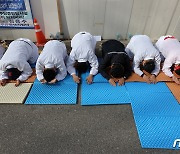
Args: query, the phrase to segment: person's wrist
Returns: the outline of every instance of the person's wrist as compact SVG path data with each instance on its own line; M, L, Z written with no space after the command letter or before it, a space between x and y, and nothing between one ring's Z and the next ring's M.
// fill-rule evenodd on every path
M141 76L142 78L144 76L144 72Z
M76 78L76 74L72 74L73 79L75 76Z

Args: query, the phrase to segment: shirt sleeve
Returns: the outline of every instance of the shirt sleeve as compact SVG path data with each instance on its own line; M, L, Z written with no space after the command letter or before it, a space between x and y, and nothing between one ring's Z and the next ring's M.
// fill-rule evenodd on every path
M130 60L128 56L126 54L125 59L125 63L124 67L125 65L124 70L125 68L124 72L125 71L124 75L127 79L131 74L132 72L132 68L130 64Z
M4 79L8 79L7 73L5 72L6 70L6 65L7 64L3 63L3 61L0 61L0 80Z
M131 60L133 60L134 56L134 55L131 50L132 50L131 47L131 43L129 43L125 49L125 51Z
M111 78L109 74L108 74L106 70L108 66L109 67L111 64L111 55L106 54L99 67L99 71L103 77L107 79L108 80Z
M135 56L134 58L133 65L134 72L140 76L144 73L140 70L140 62L141 62L139 58Z
M154 45L156 49L160 50L160 41L159 40L154 44L156 45Z
M90 64L91 67L90 74L95 75L98 73L98 67L99 65L98 60L94 52L92 51L90 51L89 54L88 60Z
M38 60L37 59L36 68L36 72L37 78L40 82L40 80L44 79L43 73L44 67L44 65Z
M59 70L57 70L57 74L55 78L57 79L57 81L63 80L66 76L67 74L67 70L65 65L63 61L62 63L55 67Z
M33 72L28 62L26 62L26 63L21 74L17 79L17 80L22 81L23 81L27 80L30 75L31 77L32 72Z
M7 73L4 71L0 70L0 80L7 79L8 79Z
M159 52L158 52L155 57L155 69L153 70L151 74L155 74L157 76L160 70L161 57L160 56Z
M71 59L70 56L67 55L65 59L65 63L67 68L68 73L71 75L76 74L76 73L75 69L73 65L74 65L74 60L71 56Z
M29 60L27 61L31 64L37 63L36 62L37 60L39 55L38 51L38 47L33 43L31 44L32 48L32 51L33 49L32 54Z
M164 64L162 70L167 76L172 77L173 75L173 73L171 71L171 67L173 64L173 58L171 57L167 57L164 62Z

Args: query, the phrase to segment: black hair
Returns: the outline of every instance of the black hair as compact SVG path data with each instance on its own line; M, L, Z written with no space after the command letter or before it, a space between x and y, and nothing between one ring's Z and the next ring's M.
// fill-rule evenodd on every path
M178 64L178 68L174 71L177 75L180 75L180 64ZM175 67L175 66L174 65L174 67Z
M113 64L110 70L110 75L115 78L119 78L124 77L124 67L120 64Z
M149 60L142 65L142 69L149 73L150 73L155 69L155 65L154 60Z
M20 76L22 72L20 71L16 68L9 68L11 69L7 69L6 72L9 80L15 80Z
M87 71L88 67L88 66L87 62L80 62L76 61L74 64L75 69L80 73L85 73Z
M178 75L180 75L180 69L179 69L174 72Z
M43 73L44 79L48 82L53 81L51 80L55 79L56 74L57 74L55 70L54 69L53 67L52 69L50 68L46 69L43 71Z

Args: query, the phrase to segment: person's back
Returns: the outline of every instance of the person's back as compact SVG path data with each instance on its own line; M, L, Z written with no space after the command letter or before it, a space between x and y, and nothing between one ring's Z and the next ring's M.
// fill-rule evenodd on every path
M126 51L131 59L133 59L133 69L135 73L144 78L147 83L156 83L156 77L158 74L160 70L160 64L161 60L159 51L155 48L151 41L149 37L145 35L136 35L132 37L126 48Z
M123 44L120 42L116 40L109 40L105 42L102 44L102 57L104 58L107 53L112 52L125 52L125 49L124 44Z
M91 50L95 50L96 42L95 38L89 33L87 32L80 32L78 33L73 37L71 41L71 45L72 49L77 50L75 51L79 53L79 51L80 53L82 49L84 53L85 52L89 50L89 49Z
M180 42L174 37L170 35L165 35L167 36L161 36L158 40L155 45L165 58L167 58L169 56L179 57L177 58L180 59Z
M46 43L37 61L36 66L36 70L37 78L41 83L45 83L47 82L53 84L57 82L58 81L62 80L66 77L67 73L67 69L70 74L73 73L71 66L68 63L69 61L65 44L62 42L55 40L51 40ZM67 65L69 66L66 66Z
M171 77L174 82L178 84L180 84L180 51L180 43L175 37L170 35L165 35L167 36L161 36L156 43L156 46L157 48L161 53L164 57L165 58L162 70L167 76Z
M73 64L74 62L74 64L75 69L79 72L82 73L86 72L90 64L91 69L90 70L89 76L87 78L87 83L90 84L92 83L93 77L93 76L97 74L98 70L98 61L96 56L95 53L96 40L95 39L90 33L86 32L79 32L72 38L71 45L72 49L70 53L70 58ZM75 82L79 83L80 82L80 78L79 78L75 75L73 78Z
M154 59L154 56L158 54L158 52L154 46L153 45L149 37L145 35L136 35L132 37L126 48L129 48L132 53L133 53L135 57L133 58L141 58L141 60L146 59L150 59L150 58Z
M20 82L25 80L32 74L32 70L29 64L30 63L35 63L38 57L38 49L33 42L28 39L22 38L20 38L10 43L10 44L7 50L0 61L0 69L1 71L0 76L0 80L6 79L10 78L5 74L7 74L6 71L10 69L15 68L17 72L18 71L22 73L21 74L16 80Z
M13 65L16 65L17 62L21 62L26 61L24 62L30 61L32 63L36 62L36 61L38 57L38 51L37 47L33 44L33 42L28 39L22 38L16 40L12 42L11 42L7 50L4 54L1 60L7 63L9 63Z
M70 57L72 57L79 62L84 62L88 61L88 56L89 58L90 54L93 54L90 52L95 52L96 41L95 39L90 33L86 32L80 32L74 36L71 41L71 44L72 50L70 54Z
M108 40L102 44L102 51L103 59L99 67L99 71L103 77L107 79L111 85L115 86L117 81L119 85L123 85L125 80L126 79L131 75L131 71L130 60L126 52L125 53L125 48L123 44L120 42L116 40Z
M63 61L63 58L64 60L67 54L66 49L66 48L65 44L62 42L60 42L56 40L51 40L53 41L48 41L45 45L42 52L41 53L38 60L42 61L41 60L42 58L43 62L41 62L45 65L48 65L48 63L57 64L61 61Z

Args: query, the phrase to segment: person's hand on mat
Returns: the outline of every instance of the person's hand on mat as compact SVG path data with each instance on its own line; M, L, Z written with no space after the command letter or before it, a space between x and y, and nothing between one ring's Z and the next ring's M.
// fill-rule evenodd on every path
M0 81L1 86L5 86L7 82L7 81L8 80L4 79Z
M74 74L72 75L74 82L79 83L80 83L80 78L76 75Z
M49 82L47 83L51 84L55 84L57 81L57 79L54 79Z
M47 80L43 79L39 81L43 84L47 83L46 82L46 81Z
M92 84L93 80L93 75L91 73L86 79L86 80L88 84Z
M173 75L172 79L175 83L180 85L180 81L177 77Z
M112 86L116 86L116 83L112 77L111 79L110 77L109 82Z
M157 82L156 80L156 76L153 74L152 74L149 79L150 79L150 82L154 84L158 83Z
M123 77L118 80L118 85L120 86L124 85L125 79Z
M15 86L18 87L20 84L21 83L20 80L16 80Z
M144 80L148 83L150 83L150 80L148 76L144 74L143 77Z

